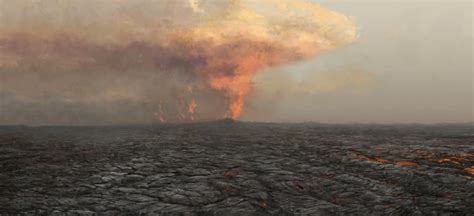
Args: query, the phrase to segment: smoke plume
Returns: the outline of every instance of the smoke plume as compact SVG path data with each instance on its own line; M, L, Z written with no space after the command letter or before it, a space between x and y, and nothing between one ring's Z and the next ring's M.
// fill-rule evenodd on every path
M46 1L28 0L18 1L0 0L0 123L51 124L93 124L192 121L226 117L239 118L245 104L245 98L251 90L252 76L266 68L292 63L311 58L322 52L329 51L352 42L357 37L356 29L351 19L344 15L324 8L319 5L298 0L235 0L223 1L201 0L139 0L135 1L115 0L52 0Z

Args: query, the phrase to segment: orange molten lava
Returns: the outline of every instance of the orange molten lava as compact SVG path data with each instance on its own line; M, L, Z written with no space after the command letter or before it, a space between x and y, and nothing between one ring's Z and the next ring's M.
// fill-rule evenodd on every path
M470 174L473 175L474 175L474 166L470 166L472 167L465 168L465 171Z
M405 166L409 167L414 166L418 166L418 164L413 162L407 161L400 161L396 163L397 165L401 166Z

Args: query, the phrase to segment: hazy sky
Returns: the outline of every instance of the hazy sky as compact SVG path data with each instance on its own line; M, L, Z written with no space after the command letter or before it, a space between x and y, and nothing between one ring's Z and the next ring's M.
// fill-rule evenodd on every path
M256 109L261 108L261 101L267 101L274 109L271 115L250 115L245 117L265 120L286 121L357 122L421 122L425 123L444 122L466 122L473 121L473 96L472 43L473 39L472 20L472 1L449 1L445 0L415 1L394 0L386 1L347 1L318 1L324 6L353 17L359 29L359 38L352 44L344 48L324 54L304 63L279 69L277 77L274 73L261 73L254 79L258 89L248 103Z
M403 123L472 122L474 109L472 56L473 26L472 1L424 0L245 0L237 1L215 0L22 0L16 1L0 0L0 124L117 124L206 120L227 117L253 121L303 122L310 121L336 123L354 122Z

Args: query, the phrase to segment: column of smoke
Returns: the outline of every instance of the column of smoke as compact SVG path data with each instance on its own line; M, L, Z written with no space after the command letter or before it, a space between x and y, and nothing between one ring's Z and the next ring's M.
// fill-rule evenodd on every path
M322 52L331 50L352 42L356 36L356 30L350 18L312 3L296 0L258 0L200 1L196 0L138 1L87 0L83 1L16 1L0 0L0 42L0 91L1 123L64 124L94 124L207 120L225 117L239 118L245 104L245 98L251 90L253 75L263 69L308 59Z

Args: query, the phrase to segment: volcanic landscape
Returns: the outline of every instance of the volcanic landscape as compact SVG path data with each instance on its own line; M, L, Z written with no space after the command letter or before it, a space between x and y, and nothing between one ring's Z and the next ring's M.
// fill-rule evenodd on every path
M24 213L30 214L113 215L121 214L138 215L152 214L209 215L332 215L336 214L379 215L472 215L474 211L474 137L472 124L454 125L333 125L311 123L301 124L253 123L224 120L204 123L163 124L143 126L50 126L46 127L10 126L0 127L0 211L2 215Z

